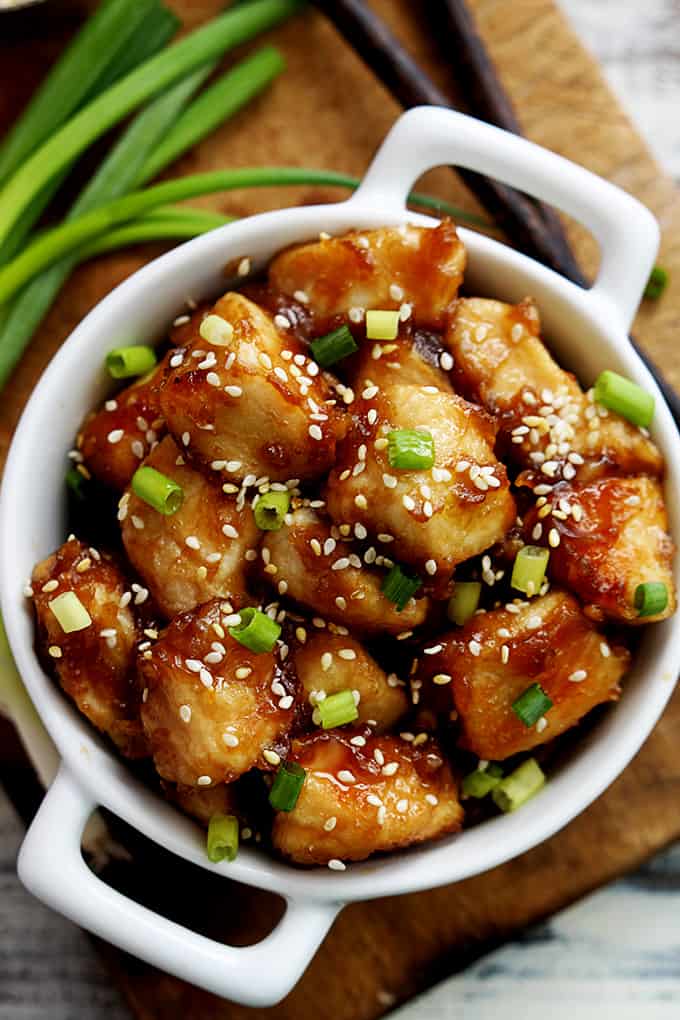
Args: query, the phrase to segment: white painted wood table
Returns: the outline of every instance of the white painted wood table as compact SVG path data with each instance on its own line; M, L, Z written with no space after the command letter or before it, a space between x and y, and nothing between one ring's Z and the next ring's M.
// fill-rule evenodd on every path
M680 852L679 848L656 859L643 871L600 892L511 943L392 1016L392 1020L542 1020L610 1020L677 1020L680 1015ZM19 886L13 866L22 831L6 798L0 793L0 1020L126 1020L129 1015L83 934L30 898ZM680 0L558 0L587 45L603 63L607 77L659 159L680 182ZM506 0L509 7L522 0Z

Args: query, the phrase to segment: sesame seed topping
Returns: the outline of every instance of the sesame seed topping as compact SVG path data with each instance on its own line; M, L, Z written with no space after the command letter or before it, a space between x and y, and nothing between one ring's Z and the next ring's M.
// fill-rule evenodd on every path
M402 814L407 812L409 805L409 800L403 798L396 802L396 808L397 812L402 813Z
M275 751L271 749L265 748L263 751L263 756L265 760L269 764L275 766L279 765L281 761L279 754Z
M580 669L571 673L568 677L569 682L577 683L581 682L586 679L587 675L587 670Z
M541 733L547 728L548 722L545 716L542 716L537 720L535 728L537 733Z
M197 781L197 785L202 786L207 786L212 784L212 780L208 775L203 775L198 777Z
M353 649L348 648L344 648L339 650L338 654L340 658L349 661L355 660L357 658L356 653Z
M62 651L60 647L55 645L51 645L48 649L48 653L51 657L56 659L62 657Z
M352 784L356 782L356 778L352 772L346 769L342 769L337 773L337 777L340 782L347 784Z
M442 673L438 673L433 676L433 683L438 686L442 686L447 684L451 682L452 678L449 674Z
M241 396L243 391L241 387L236 385L229 385L224 387L224 391L227 395L232 397L237 398Z
M239 738L233 733L225 732L222 737L223 742L227 747L234 748L239 745Z
M124 434L124 429L116 429L108 433L107 439L110 444L116 444L123 438Z
M57 589L58 585L58 581L56 579L52 579L43 584L41 591L44 593L49 593Z
M481 646L479 642L473 639L468 642L468 648L470 652L474 657L478 657L481 652Z
M548 535L548 542L551 547L555 548L560 545L560 537L559 533L556 528L551 528Z
M336 827L337 821L336 816L330 816L324 823L323 827L326 832L330 832Z
M387 776L391 776L395 774L398 770L399 766L398 762L394 761L383 765L381 771L383 775Z
M340 860L336 858L333 858L328 861L328 865L327 865L330 870L341 871L346 871L346 865Z
M293 295L294 299L298 302L302 304L309 304L309 296L305 291L301 290L296 290Z

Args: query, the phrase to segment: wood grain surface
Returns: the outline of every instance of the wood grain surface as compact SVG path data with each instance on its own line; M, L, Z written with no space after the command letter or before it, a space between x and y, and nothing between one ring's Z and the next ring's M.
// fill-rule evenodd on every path
M532 921L545 916L638 863L680 835L680 756L676 735L680 719L680 697L676 696L645 748L608 793L555 838L517 860L477 878L439 890L352 906L344 911L304 978L276 1012L279 1019L366 1020L381 1015L391 1001L403 1001ZM680 274L680 199L671 181L660 172L588 57L550 0L474 0L480 27L529 137L584 164L641 197L659 217L664 230L663 262L676 280ZM287 56L289 69L271 91L174 168L177 173L263 163L320 166L360 174L399 110L321 16L309 14L272 34ZM220 882L127 834L133 845L135 868L119 869L110 878L154 906L226 941L239 941L264 925L279 909L271 898ZM18 415L40 371L75 324L101 296L160 249L145 248L101 259L76 272L0 401L0 455L4 456ZM104 946L103 951L135 1015L146 1020L246 1020L275 1013L227 1004ZM64 1L51 4L38 26L17 20L0 42L0 127L14 115L89 3ZM372 0L375 6L452 99L447 64L456 53L442 54L427 31L428 1ZM676 290L640 312L635 333L675 385L680 387L680 352L676 338L680 299ZM202 200L205 205L238 214L326 197L318 188L223 195ZM221 0L179 0L172 4L190 26L220 10ZM473 209L473 205L448 170L428 174L428 187ZM594 243L580 227L568 225L584 269L592 273L598 261Z

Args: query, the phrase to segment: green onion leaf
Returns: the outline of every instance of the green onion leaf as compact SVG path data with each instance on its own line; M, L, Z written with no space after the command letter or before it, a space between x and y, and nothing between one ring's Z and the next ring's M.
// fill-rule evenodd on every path
M520 807L539 792L546 782L546 777L534 758L529 758L516 769L500 782L492 792L492 796L495 803L503 812L511 812Z
M395 340L398 334L400 314L398 310L394 311L390 310L370 310L366 312L366 335L367 339L379 340Z
M78 501L82 501L86 498L86 494L85 490L87 485L87 481L83 474L74 467L70 467L65 476L65 482L68 490Z
M156 354L153 348L144 345L117 348L112 350L106 355L106 366L111 376L115 379L124 379L144 375L156 365L157 361Z
M140 466L132 477L131 486L134 493L153 508L163 515L173 515L181 508L184 498L183 490L177 482L149 466Z
M403 571L401 567L395 564L386 576L382 584L381 590L388 600L395 604L398 612L402 612L409 601L422 586L422 581L419 577L410 575Z
M349 688L328 696L317 703L317 707L323 729L331 729L355 721L359 714L353 693Z
M427 470L434 465L435 458L434 439L430 432L418 429L401 429L388 432L388 459L391 467L400 470Z
M350 330L347 325L343 325L328 334L313 340L310 345L310 349L313 359L323 368L327 368L342 359L354 353L359 349Z
M306 777L306 770L294 762L283 762L279 768L274 779L269 796L269 803L274 810L288 812L293 810L297 802Z
M512 703L512 709L516 715L527 728L532 726L552 707L553 703L537 682L529 687Z
M48 606L60 625L65 634L76 632L87 628L92 624L92 620L87 610L74 591L66 591L48 602Z
M284 519L290 507L290 492L271 491L259 497L254 509L255 521L259 529L265 531L273 531L280 530L284 523Z
M449 619L459 626L463 626L475 613L479 604L482 586L480 582L473 582L455 581L453 596L448 600L447 613Z
M669 281L669 275L666 269L659 265L653 268L644 291L643 297L648 300L658 300L666 289Z
M484 797L498 786L503 775L502 767L494 763L490 763L485 769L477 769L473 772L465 776L462 783L462 792L464 796L479 799Z
M543 584L550 554L549 549L531 545L525 545L520 549L515 558L511 579L511 586L516 589L525 593L530 596L536 595L540 590Z
M644 617L654 616L661 613L667 608L668 602L668 592L665 583L661 582L648 582L640 584L636 587L634 598L634 604L639 616Z
M594 399L603 406L619 414L636 426L647 427L651 424L654 412L655 402L654 396L632 381L610 370L604 370L597 379L594 388Z
M237 818L231 815L215 814L210 819L208 828L206 849L208 858L212 863L219 863L224 860L231 862L236 858L239 844L239 823Z
M245 647L256 653L263 653L272 651L281 632L281 625L261 611L252 607L248 607L240 611L241 622L237 626L229 627L229 634L236 640Z

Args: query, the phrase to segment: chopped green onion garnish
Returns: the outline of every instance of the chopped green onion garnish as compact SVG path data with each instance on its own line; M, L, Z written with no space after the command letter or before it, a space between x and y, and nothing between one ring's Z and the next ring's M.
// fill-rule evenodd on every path
M484 797L498 786L501 780L503 773L502 768L494 763L490 763L485 770L478 769L464 777L462 784L462 791L465 796L479 799Z
M434 465L435 457L434 440L430 432L424 430L408 429L392 430L388 434L388 459L391 467L401 470L427 470Z
M422 586L422 582L419 577L406 574L399 565L394 565L386 576L382 584L382 591L386 598L395 604L398 612L402 611L408 602Z
M346 324L329 333L312 341L310 345L310 350L313 358L321 367L325 368L354 353L359 349L350 330Z
M644 617L653 616L663 612L666 608L668 604L668 592L665 583L661 582L649 582L638 585L635 591L634 604L640 617Z
M447 614L450 620L459 626L463 626L474 614L478 607L481 593L481 582L473 582L456 581L453 594L448 603Z
M136 495L160 513L166 515L171 515L175 513L181 508L184 498L183 490L177 482L149 466L141 466L132 477L131 486Z
M215 814L210 819L208 828L206 849L208 858L212 863L218 863L224 860L231 862L236 858L239 844L239 826L238 819L233 815Z
M549 559L550 553L549 549L531 545L524 545L516 555L511 578L511 586L516 589L525 593L530 596L538 594L545 579L545 574Z
M294 762L283 762L279 768L274 779L269 796L269 803L274 810L288 812L294 809L306 777L306 770Z
M534 683L512 704L512 709L523 724L527 727L531 727L552 707L552 703L539 684Z
M644 292L643 297L649 300L655 300L659 299L669 283L669 275L666 269L658 265L653 268Z
M87 610L78 597L74 592L70 591L61 594L49 602L48 606L60 625L63 632L67 634L85 629L91 625L92 620Z
M317 706L323 729L331 729L355 721L358 717L358 711L352 690L346 689L326 697L323 701L318 702Z
M117 348L110 351L106 358L106 366L111 376L115 379L121 379L143 375L152 369L157 361L155 351L150 347L142 345Z
M366 313L366 335L367 339L379 340L393 340L397 338L399 325L400 314L398 310L394 311L380 310L368 310Z
M83 474L74 467L70 467L66 474L65 479L67 487L77 500L81 501L85 499L85 489L87 482Z
M281 625L261 611L252 607L248 607L240 611L241 623L229 628L229 634L241 644L256 653L272 652L281 631Z
M648 393L634 382L610 370L604 370L595 382L594 391L594 399L603 406L619 414L635 425L645 427L650 425L654 414L655 400L653 395Z
M279 530L283 526L285 517L289 510L291 497L289 492L270 491L259 498L254 508L255 522L260 530L269 531Z
M546 777L534 758L529 758L509 775L500 782L492 792L493 800L500 809L505 812L512 812L521 806L534 796L545 785Z

